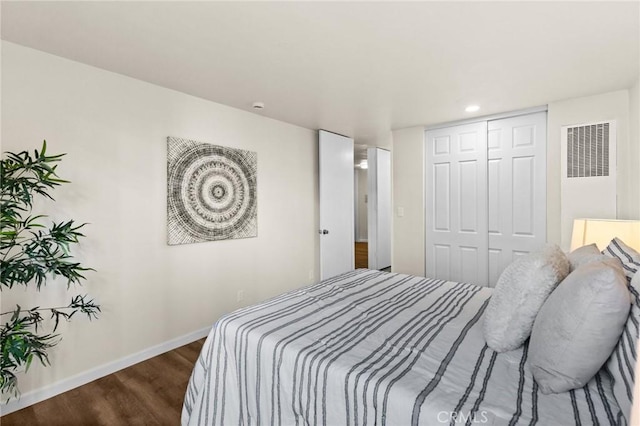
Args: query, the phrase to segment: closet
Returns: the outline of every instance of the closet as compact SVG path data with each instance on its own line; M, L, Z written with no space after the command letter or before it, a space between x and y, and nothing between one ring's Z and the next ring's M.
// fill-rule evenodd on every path
M546 241L546 111L504 115L486 120L428 128L425 132L425 185L426 233L425 256L426 276L493 287L503 269L517 257L542 247Z

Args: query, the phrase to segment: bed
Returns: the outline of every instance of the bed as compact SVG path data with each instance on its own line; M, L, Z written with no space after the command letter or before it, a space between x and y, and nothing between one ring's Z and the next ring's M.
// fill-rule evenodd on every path
M487 347L482 331L482 318L493 289L466 284L370 270L356 270L228 314L215 324L204 345L189 382L182 413L182 425L304 425L412 425L467 424L523 425L624 424L625 419L613 396L611 378L603 368L584 388L558 394L543 395L533 380L527 364L527 346L500 354Z

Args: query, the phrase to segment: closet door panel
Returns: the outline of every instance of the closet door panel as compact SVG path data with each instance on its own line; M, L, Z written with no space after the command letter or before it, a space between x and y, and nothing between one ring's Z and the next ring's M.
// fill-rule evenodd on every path
M501 180L500 178L501 174L502 160L499 159L488 160L488 230L490 234L501 234L504 224L500 207L501 203L500 196L501 192L500 184Z
M426 275L435 278L442 277L451 277L451 248L449 245L441 244L434 244L434 254L433 275Z
M496 150L501 148L501 142L502 144L501 135L501 129L488 129L488 137L487 148L490 153L492 150Z
M441 232L450 232L450 221L451 217L450 210L450 192L451 188L450 179L450 163L441 163L433 165L433 184L432 193L434 194L435 200L433 211L434 223L435 230Z
M502 251L498 249L488 249L489 271L489 283L495 283L499 277L501 272L502 260Z
M459 256L460 263L459 267L460 275L457 281L472 283L477 282L478 277L477 275L480 269L480 262L485 262L486 260L482 255L478 247L473 247L461 246L460 249L460 258Z
M491 121L488 122L488 158L489 166L488 185L490 189L490 214L489 251L497 254L491 256L491 269L490 285L494 286L502 270L516 258L541 248L546 243L546 112L532 114Z
M459 210L456 215L460 218L459 228L460 232L471 233L478 233L478 221L480 213L478 211L478 185L477 178L479 171L479 166L477 161L465 161L459 163L459 176L458 183L459 187L457 191L460 197L459 206Z
M487 169L487 133L486 122L426 131L425 136L426 167L425 171L426 205L426 276L448 280L469 282L480 285L488 285L488 266Z
M534 219L535 219L534 204L535 181L534 180L534 157L518 157L513 159L512 164L513 185L512 190L512 206L511 206L513 221L513 234L521 236L533 236L535 228Z

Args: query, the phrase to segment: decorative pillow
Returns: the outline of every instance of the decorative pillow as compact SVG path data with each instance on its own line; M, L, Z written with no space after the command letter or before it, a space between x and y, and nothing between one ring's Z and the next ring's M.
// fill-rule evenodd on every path
M631 281L629 288L631 303L631 308L621 336L614 350L606 364L606 368L613 380L613 393L625 419L626 419L626 424L630 424L630 416L632 404L632 398L634 386L634 370L636 363L637 356L636 347L639 335L640 313L640 273L636 273Z
M544 394L558 393L582 387L594 376L610 356L621 335L629 313L630 297L623 271L614 261L597 261L585 264L579 267L564 280L549 297L540 310L534 324L529 345L529 360L532 374Z
M614 238L602 253L607 256L619 259L622 263L623 269L629 283L637 271L640 270L640 253L628 246L621 240L617 238Z
M483 328L484 336L488 346L499 353L515 349L521 346L530 335L537 314L546 299L556 286L569 272L569 262L566 256L557 245L547 245L542 251L532 253L518 258L505 269L499 278L485 313Z
M573 251L567 256L571 266L571 271L575 270L578 267L583 264L593 261L602 260L608 258L603 254L601 253L596 244L590 244L578 248Z

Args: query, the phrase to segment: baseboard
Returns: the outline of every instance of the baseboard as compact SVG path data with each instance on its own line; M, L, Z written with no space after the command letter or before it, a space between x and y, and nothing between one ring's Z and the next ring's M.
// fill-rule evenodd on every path
M20 399L12 400L9 403L0 405L0 415L5 415L45 400L113 373L133 365L192 342L199 339L207 336L212 327L207 327L154 346L112 362L97 367L47 386L27 392L21 395Z
M368 239L364 239L358 238L360 239L356 239L356 242L364 242L364 243L368 242Z

